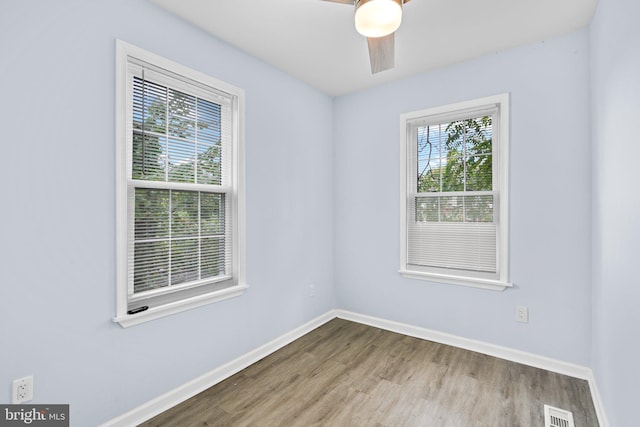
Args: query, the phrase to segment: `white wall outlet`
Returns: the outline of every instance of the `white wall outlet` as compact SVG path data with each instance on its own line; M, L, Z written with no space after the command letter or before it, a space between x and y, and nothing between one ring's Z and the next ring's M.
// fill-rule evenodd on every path
M316 288L314 284L310 284L309 287L309 297L315 297L316 293Z
M30 376L18 379L17 379L12 382L12 404L18 404L30 401L33 399L33 376Z
M528 312L528 308L525 306L517 306L516 309L516 321L522 323L528 323L529 319Z

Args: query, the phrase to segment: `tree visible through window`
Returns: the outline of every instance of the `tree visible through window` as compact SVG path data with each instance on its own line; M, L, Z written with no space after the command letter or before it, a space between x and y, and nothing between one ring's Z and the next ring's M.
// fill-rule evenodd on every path
M492 116L484 116L475 118L419 127L417 131L417 193L443 193L485 191L492 191ZM416 217L418 221L439 222L493 222L493 204L491 195L447 195L434 197L420 197L416 202Z
M243 142L244 92L236 87L121 41L116 41L117 161L117 321L124 327L242 294L246 288L244 281L244 245Z
M401 267L400 272L408 277L499 289L508 287L508 202L508 94L489 97L401 115L403 139L401 149L403 160L402 164Z
M134 293L214 277L225 274L225 195L193 191L135 188ZM221 112L221 105L134 76L132 147L132 179L138 180L220 185L222 181Z

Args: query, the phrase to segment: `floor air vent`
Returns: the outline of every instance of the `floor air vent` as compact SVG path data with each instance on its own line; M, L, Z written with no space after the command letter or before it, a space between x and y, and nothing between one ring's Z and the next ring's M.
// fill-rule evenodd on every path
M545 427L575 427L572 413L568 411L546 405L544 406Z

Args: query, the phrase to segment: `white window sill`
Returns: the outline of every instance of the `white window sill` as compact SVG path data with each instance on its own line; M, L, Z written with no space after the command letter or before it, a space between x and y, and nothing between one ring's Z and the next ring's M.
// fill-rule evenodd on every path
M505 289L513 287L512 283L495 280L477 278L456 276L405 270L399 270L399 273L406 278L430 281L441 283L451 284L498 291L504 291Z
M126 314L114 317L113 321L120 324L124 328L132 326L159 318L167 316L208 304L236 297L242 295L248 287L248 285L238 285L206 294L197 296L156 307L153 307L140 313L130 315Z

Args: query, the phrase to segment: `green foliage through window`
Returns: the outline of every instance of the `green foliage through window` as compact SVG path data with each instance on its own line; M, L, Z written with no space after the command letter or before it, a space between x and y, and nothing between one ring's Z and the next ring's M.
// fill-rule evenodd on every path
M221 106L217 104L134 76L133 107L133 156L132 179L221 185L222 170L221 127Z
M493 190L492 127L492 116L478 117L431 125L418 127L417 132L417 190L422 196L416 197L416 220L431 222L493 222L493 197L489 195L474 195L469 192L484 192ZM460 196L453 195L439 196L436 193L450 193L461 192Z
M225 274L224 256L225 252L225 194L188 191L147 189L138 188L135 192L135 224L134 291L139 292L182 283L214 277Z
M135 293L183 283L196 281L225 274L225 195L221 193L159 189L135 188L135 208L133 282ZM135 76L133 83L132 178L136 180L222 185L221 105Z

